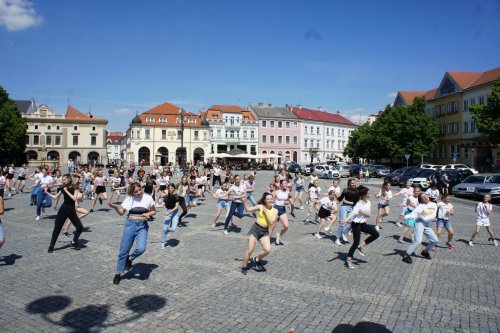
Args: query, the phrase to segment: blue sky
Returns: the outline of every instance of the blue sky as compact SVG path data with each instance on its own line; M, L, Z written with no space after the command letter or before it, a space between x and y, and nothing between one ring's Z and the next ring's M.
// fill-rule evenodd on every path
M58 113L64 113L68 103L86 113L90 108L96 117L109 118L109 130L125 130L135 114L167 101L196 112L213 104L236 104L245 107L248 103L299 104L311 108L322 107L331 112L339 111L350 119L371 114L393 101L397 90L424 90L436 87L446 71L482 71L500 66L500 0L412 1L205 1L178 0L174 1L98 1L88 0L56 1L0 0L0 83L14 99L35 99L38 104L46 103Z

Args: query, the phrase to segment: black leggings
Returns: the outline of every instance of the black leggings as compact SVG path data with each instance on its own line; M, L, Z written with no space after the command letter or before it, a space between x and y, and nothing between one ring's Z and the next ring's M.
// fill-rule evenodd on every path
M374 225L369 225L365 223L357 223L351 222L351 226L353 234L353 243L348 253L348 257L352 258L355 251L360 244L361 232L368 233L370 236L364 240L367 245L375 240L379 237L379 233L376 229Z
M81 222L76 213L76 210L65 205L62 205L59 210L57 214L50 244L50 246L54 246L66 220L69 218L71 222L76 228L73 239L73 242L77 242L80 236L83 231L83 226Z
M183 217L186 215L187 215L188 210L186 205L185 198L181 196L179 196L179 205L183 211L181 215L179 217L179 222L181 222Z
M215 176L214 174L212 181L212 186L215 186L215 183L218 183L220 187L221 185L221 176Z

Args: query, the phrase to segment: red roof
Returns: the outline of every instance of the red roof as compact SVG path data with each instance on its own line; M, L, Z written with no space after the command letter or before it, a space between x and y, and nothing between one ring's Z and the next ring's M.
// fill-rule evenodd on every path
M139 119L141 120L141 124L147 126L156 126L177 127L181 127L180 120L180 112L181 108L175 105L166 102L140 114ZM201 121L200 116L184 109L184 127L200 127ZM160 118L166 118L166 122L160 122ZM154 119L154 121L147 121L147 118ZM195 119L194 123L188 121ZM176 121L179 119L179 122Z
M500 77L500 67L496 68L485 72L475 80L469 84L466 88L470 88L494 81Z
M153 108L149 110L144 112L143 114L154 115L180 115L179 110L181 110L181 108L175 105L174 105L167 102Z
M336 123L354 126L356 126L354 123L339 114L330 113L325 111L314 110L303 108L292 107L291 111L300 119L318 121L323 122Z
M107 120L102 118L94 118L87 115L81 112L75 108L70 105L68 105L67 110L65 117L68 120L79 120L94 121L97 123L106 122L107 124Z
M423 97L427 100L430 100L435 98L436 93L438 89L439 88L435 88L431 90L430 90L425 93Z
M423 97L426 93L426 91L400 91L398 92L401 98L405 101L407 105L411 105L416 97Z
M240 113L247 110L239 106L235 105L213 105L207 110L211 111L210 110L225 112L232 113Z
M114 136L119 137L123 137L125 134L122 132L116 132L110 131L112 132L108 132L107 136L109 137Z
M462 89L466 88L467 86L480 77L483 73L481 72L448 72L449 76L453 78L453 79L460 87Z

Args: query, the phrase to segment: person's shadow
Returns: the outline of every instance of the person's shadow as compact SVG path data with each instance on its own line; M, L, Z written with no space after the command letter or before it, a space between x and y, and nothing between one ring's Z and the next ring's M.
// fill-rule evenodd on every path
M122 276L122 279L132 279L147 280L153 270L159 267L159 266L155 264L137 263L132 266L131 270Z
M3 256L1 259L0 257L0 266L14 265L16 260L22 258L22 255L12 254L11 254L7 256ZM5 263L1 263L2 261Z

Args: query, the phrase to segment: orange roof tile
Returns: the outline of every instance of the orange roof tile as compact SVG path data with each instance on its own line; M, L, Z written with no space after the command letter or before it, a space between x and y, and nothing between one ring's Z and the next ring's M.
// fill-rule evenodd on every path
M335 114L324 111L313 110L304 108L293 107L291 111L299 118L301 119L333 123L337 123L355 126L355 124L349 120L339 114Z
M498 68L495 68L485 72L475 80L469 84L466 88L470 88L494 81L500 77L500 67L496 67Z
M431 100L435 98L436 93L438 89L439 88L435 88L431 90L430 90L425 93L423 97L427 100Z
M144 112L143 114L154 115L179 115L179 111L181 108L177 106L167 102L164 103L159 105L149 110Z
M424 91L399 91L398 94L403 98L407 105L411 105L416 97L422 97L427 93Z
M67 110L65 117L68 118L82 118L86 119L86 118L90 119L90 117L84 114L75 108L70 105L68 105Z
M466 88L467 86L480 77L483 73L481 72L447 72L447 73L460 87L462 89Z
M247 110L239 106L235 105L213 105L208 109L217 111L235 113L240 113Z

